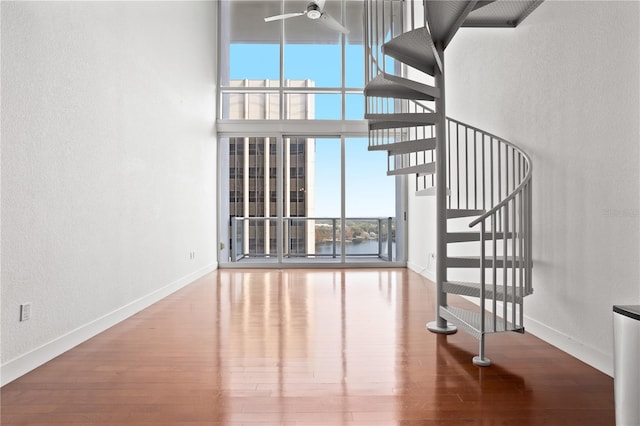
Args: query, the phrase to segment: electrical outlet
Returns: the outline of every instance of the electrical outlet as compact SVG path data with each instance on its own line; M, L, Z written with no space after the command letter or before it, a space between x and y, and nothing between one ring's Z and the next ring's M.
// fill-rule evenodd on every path
M432 270L434 264L436 259L436 256L434 252L430 252L429 254L428 252L427 267L426 269L431 270Z
M25 303L20 305L20 321L26 321L30 319L31 315L31 310L32 304L30 301L29 303Z

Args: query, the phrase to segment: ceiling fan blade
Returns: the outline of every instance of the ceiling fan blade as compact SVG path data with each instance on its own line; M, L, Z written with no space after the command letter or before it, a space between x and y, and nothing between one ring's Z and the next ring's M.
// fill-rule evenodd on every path
M326 0L313 0L313 1L319 8L322 12L324 9L324 8Z
M282 20L299 16L305 15L307 13L305 12L300 12L296 13L289 13L281 15L277 15L269 17L264 18L265 23L266 22L270 22L278 20Z
M324 12L320 18L320 21L325 25L332 29L339 31L347 35L350 31L341 24L334 18L328 14Z

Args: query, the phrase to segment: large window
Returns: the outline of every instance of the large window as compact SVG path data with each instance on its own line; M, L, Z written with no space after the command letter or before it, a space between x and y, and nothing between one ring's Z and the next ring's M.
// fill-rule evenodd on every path
M387 156L382 152L367 152L367 127L364 118L364 57L362 24L363 2L327 0L323 9L350 31L346 34L303 16L269 22L264 21L265 17L304 11L310 1L234 1L221 1L220 64L219 168L220 186L220 263L297 264L308 262L385 262L402 260L400 224L395 221L402 209L396 189L400 178L386 176Z
M220 89L221 93L220 118L230 120L244 119L257 120L303 119L328 120L361 120L364 110L363 105L364 65L362 24L363 2L326 1L324 10L337 20L343 22L350 32L345 34L323 25L320 20L313 20L300 16L279 21L264 22L265 17L306 10L308 1L221 1ZM252 106L256 99L263 109L248 109L247 105ZM300 108L305 102L309 105L311 100L314 109L305 108L302 114Z

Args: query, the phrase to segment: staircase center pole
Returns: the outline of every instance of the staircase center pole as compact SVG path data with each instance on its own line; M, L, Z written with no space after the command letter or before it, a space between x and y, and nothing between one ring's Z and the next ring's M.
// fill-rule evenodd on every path
M441 60L441 69L435 73L435 85L440 91L440 95L435 101L435 110L439 117L436 127L436 230L437 237L436 258L436 321L427 324L427 328L433 332L443 334L452 334L458 331L456 327L448 324L446 320L440 314L440 307L447 306L447 296L443 289L443 284L447 279L446 261L447 257L447 220L446 216L447 202L446 163L447 165L446 136L445 83L444 50L442 43L437 43L436 48Z

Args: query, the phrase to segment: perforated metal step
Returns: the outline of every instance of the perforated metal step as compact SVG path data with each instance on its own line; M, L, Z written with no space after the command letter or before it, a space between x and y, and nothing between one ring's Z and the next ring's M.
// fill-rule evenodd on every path
M425 176L434 174L436 169L436 163L427 163L425 164L421 164L413 166L396 169L388 171L386 174L390 176L395 175L412 174L416 173L422 176Z
M481 313L476 311L471 311L451 306L441 307L439 308L440 316L460 328L464 330L479 340L482 334L481 329ZM499 317L494 326L493 315L485 313L485 334L510 331L524 332L524 327L516 326L510 322Z
M434 87L411 80L393 75L384 73L377 76L367 84L364 90L365 96L404 99L421 100L432 101L440 97L440 90Z
M456 294L481 298L481 287L480 283L453 281L443 282L443 291L446 293ZM494 289L493 284L485 284L485 299L494 299ZM497 284L495 293L496 295L496 300L504 301L504 286ZM522 303L523 297L521 294L524 290L516 287L515 291L516 297L515 303ZM508 285L506 297L508 302L513 302L513 295L514 291L513 287Z
M379 151L384 150L388 151L390 155L395 155L434 150L436 146L436 138L428 138L426 139L420 139L398 142L388 144L370 145L368 148L369 151Z
M433 76L442 69L441 61L427 29L423 27L402 34L383 45L383 53L393 58L427 74Z

